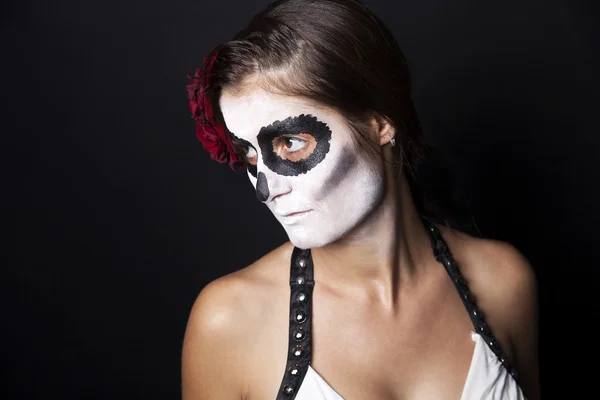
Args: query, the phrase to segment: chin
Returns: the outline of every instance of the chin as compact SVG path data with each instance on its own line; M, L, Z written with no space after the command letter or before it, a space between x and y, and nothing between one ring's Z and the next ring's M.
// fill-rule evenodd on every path
M302 249L310 249L324 246L325 245L329 243L325 242L316 240L313 238L301 238L290 236L288 235L290 241L294 246L299 248Z
M289 239L292 244L296 247L303 249L308 249L322 247L334 242L338 239L338 236L327 233L322 232L318 233L310 230L300 229L290 229L286 230Z

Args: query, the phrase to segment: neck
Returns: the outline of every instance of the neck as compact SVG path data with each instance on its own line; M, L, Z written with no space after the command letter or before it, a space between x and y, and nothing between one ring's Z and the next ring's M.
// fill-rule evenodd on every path
M399 183L390 178L387 192L380 206L365 220L341 239L325 246L312 249L312 255L317 275L328 287L337 292L383 304L386 309L396 309L401 286L405 287L415 281L431 256L431 247L428 236L413 202L408 183L403 177Z

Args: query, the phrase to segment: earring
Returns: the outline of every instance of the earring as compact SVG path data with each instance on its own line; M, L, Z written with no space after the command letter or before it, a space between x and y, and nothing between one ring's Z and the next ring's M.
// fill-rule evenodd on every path
M395 137L392 136L390 139L390 143L392 147L395 147L396 145Z

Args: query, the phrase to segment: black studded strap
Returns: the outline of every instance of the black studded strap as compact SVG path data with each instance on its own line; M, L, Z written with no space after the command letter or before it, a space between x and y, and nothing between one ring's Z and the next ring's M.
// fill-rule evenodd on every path
M505 356L498 341L493 334L482 313L477 306L474 297L469 289L468 285L442 235L435 225L426 218L422 216L422 220L430 238L436 260L442 264L448 273L451 279L454 283L464 305L468 312L476 332L482 336L487 344L507 370L516 380L517 376L516 372Z
M290 286L291 290L290 297L289 336L287 361L284 376L276 400L289 400L294 399L308 370L311 359L311 327L312 305L312 294L314 286L314 268L310 249L301 249L294 247L291 258L290 279Z

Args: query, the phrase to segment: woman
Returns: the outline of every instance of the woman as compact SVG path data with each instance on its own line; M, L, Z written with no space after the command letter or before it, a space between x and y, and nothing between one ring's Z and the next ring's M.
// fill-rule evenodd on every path
M539 399L535 277L525 258L509 244L475 237L437 223L416 182L416 168L424 149L423 136L411 98L409 73L403 54L389 31L363 4L354 0L285 0L273 2L233 39L217 47L192 78L187 90L199 138L215 160L246 167L257 196L280 221L291 240L243 269L213 281L201 291L190 314L183 347L182 382L184 399L273 399L322 400L361 399Z

